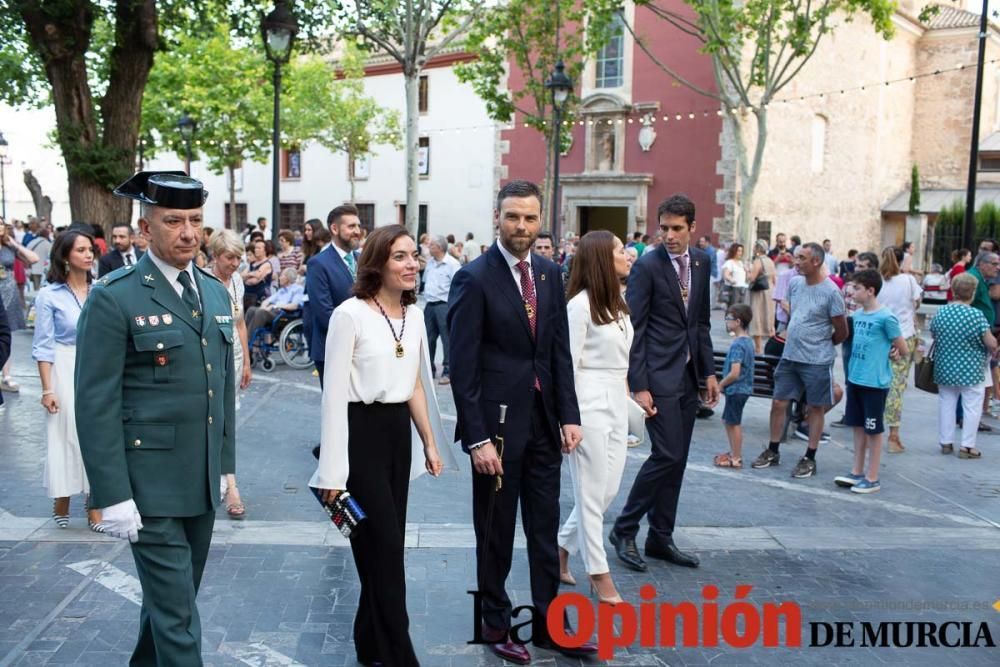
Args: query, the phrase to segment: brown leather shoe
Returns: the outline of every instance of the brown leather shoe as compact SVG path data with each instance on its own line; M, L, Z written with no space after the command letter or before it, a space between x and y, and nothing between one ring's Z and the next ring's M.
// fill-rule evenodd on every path
M503 659L514 664L525 665L530 664L531 660L531 655L524 645L516 643L510 640L509 635L507 631L499 630L482 625L482 636L488 643L489 648L494 654Z

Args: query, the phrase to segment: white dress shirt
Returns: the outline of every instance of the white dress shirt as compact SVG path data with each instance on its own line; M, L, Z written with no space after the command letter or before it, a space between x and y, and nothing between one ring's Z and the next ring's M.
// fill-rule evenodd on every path
M158 258L150 246L148 252L149 256L155 265L161 272L180 298L183 293L183 285L177 280L182 270L171 265ZM187 266L183 270L188 272L191 279L191 283L196 294L198 294L198 288L194 273L194 265L190 261Z
M451 254L445 253L440 262L432 257L427 262L424 274L425 285L423 292L428 304L438 302L447 302L450 290L451 282L456 272L461 269L461 265Z
M328 360L337 360L325 366L321 416L321 452L318 466L309 483L311 487L325 489L346 489L349 472L348 443L349 439L348 404L352 402L393 404L408 402L413 396L419 374L424 389L436 444L445 466L455 468L455 463L441 422L429 364L425 325L422 311L414 305L407 306L405 324L401 340L405 356L397 357L395 353L396 342L384 316L359 298L349 298L332 312L325 348ZM423 444L414 428L412 443L411 479L424 472ZM403 327L404 320L390 319L397 336Z
M130 265L134 265L136 262L136 258L134 248L130 246L128 250L124 252L119 251L120 256L122 257L123 265L127 266Z
M522 299L526 296L522 293L521 286L521 272L516 265L523 260L516 257L506 249L502 242L497 241L497 246L508 264L513 278L517 287L518 292L522 294ZM532 254L529 252L523 261L527 262L530 270L532 264ZM534 277L533 272L529 270L529 275L533 291L534 289Z

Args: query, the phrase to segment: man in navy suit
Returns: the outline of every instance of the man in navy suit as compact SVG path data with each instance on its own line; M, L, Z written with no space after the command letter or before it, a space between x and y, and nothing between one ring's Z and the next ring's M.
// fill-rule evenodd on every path
M98 276L102 277L115 270L127 265L134 265L144 253L133 245L133 231L130 224L125 223L114 225L112 229L112 242L113 248L98 260Z
M318 373L321 386L323 386L325 363L325 346L330 318L334 309L351 296L357 265L357 250L361 237L361 226L357 208L350 203L335 207L328 215L327 222L333 241L307 262L305 289L306 299L303 308L303 321L309 346L309 353ZM319 446L313 448L314 456L319 459ZM349 363L351 360L332 360L341 363Z
M458 417L457 436L471 459L473 471L473 513L477 544L478 578L482 604L482 637L497 655L516 664L530 663L530 653L510 636L512 605L504 587L511 565L517 508L520 501L527 543L532 599L536 616L532 636L534 645L576 655L595 653L593 644L571 650L554 644L545 630L545 615L560 586L557 547L561 454L575 449L582 437L573 377L565 299L558 265L530 251L540 228L541 193L534 183L515 179L498 193L495 217L500 239L489 250L454 274L449 299L448 324L451 340L451 380ZM497 434L500 404L507 405L503 449L499 453L491 438ZM496 491L496 475L501 475L502 487Z
M695 206L687 197L679 193L665 200L657 210L662 242L655 252L645 254L635 263L629 276L626 294L635 333L630 353L628 383L637 403L645 410L653 449L637 475L626 504L609 537L620 559L633 570L645 571L647 567L634 543L642 517L648 517L649 528L645 545L645 555L688 567L698 567L697 557L679 550L672 541L676 512L699 399L710 408L718 402L719 390L714 368L710 326L711 259L705 252L689 246L695 227Z

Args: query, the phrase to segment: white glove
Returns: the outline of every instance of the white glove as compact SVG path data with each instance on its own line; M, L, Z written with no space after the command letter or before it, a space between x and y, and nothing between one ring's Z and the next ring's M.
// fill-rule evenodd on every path
M120 539L127 539L132 543L138 542L138 531L143 528L141 517L133 498L102 509L102 520L107 534Z

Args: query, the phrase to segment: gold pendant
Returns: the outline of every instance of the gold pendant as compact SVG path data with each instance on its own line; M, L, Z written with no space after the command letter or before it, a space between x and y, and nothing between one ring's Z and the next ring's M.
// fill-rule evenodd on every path
M524 302L524 306L529 320L533 318L535 314L533 306L528 302Z
M686 302L688 299L688 289L686 288L682 288L681 291L682 299Z
M397 358L402 358L404 355L404 348L401 342L397 341L395 348L395 354Z

